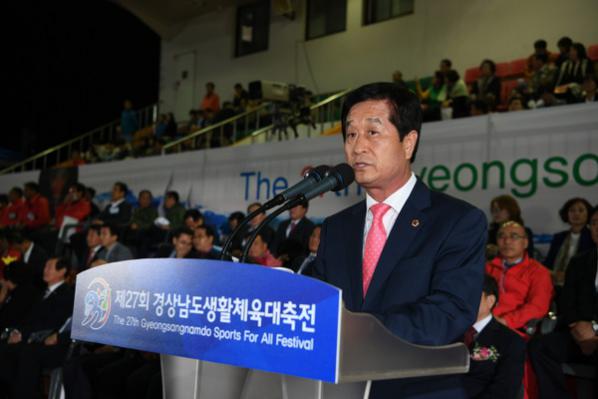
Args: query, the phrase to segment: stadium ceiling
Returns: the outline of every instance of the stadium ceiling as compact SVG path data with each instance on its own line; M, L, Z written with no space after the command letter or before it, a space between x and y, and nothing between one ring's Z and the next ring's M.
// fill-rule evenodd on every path
M113 0L114 2L135 15L164 39L168 39L174 36L192 19L203 14L224 9L230 6L247 3L249 1L241 0L136 0Z

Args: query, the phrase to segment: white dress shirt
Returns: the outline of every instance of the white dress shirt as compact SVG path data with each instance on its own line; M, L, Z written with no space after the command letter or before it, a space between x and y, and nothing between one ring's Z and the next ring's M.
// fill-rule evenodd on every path
M34 245L34 244L32 241L29 247L25 253L23 257L23 261L24 263L28 263L29 259L33 249Z
M485 318L474 323L473 327L477 332L477 334L481 333L482 330L489 324L492 319L492 313L485 317Z
M45 293L44 298L45 299L53 292L64 283L64 280L61 281L52 285L47 288Z
M410 195L417 181L414 172L405 184L382 202L390 206L390 208L383 217L383 223L387 237L392 229L397 218ZM366 203L367 209L363 237L362 255L365 249L366 238L373 221L373 215L370 209L372 206L379 203L368 194L366 196Z

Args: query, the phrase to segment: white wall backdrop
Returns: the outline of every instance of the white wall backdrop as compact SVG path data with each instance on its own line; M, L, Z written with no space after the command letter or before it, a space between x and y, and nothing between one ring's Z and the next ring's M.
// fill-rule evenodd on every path
M414 14L362 27L363 0L348 0L347 31L305 42L305 0L297 0L298 11L295 21L272 15L268 50L239 58L234 58L235 8L228 8L194 19L174 39L162 41L160 97L162 111L174 111L177 107L177 82L181 80L177 73L177 63L191 52L195 57L195 67L188 77L196 87L194 103L198 105L204 93L204 82L214 81L222 100L232 98L232 88L235 83L262 79L300 84L320 93L338 90L373 81L390 80L393 70L400 69L406 78L432 75L442 58L451 58L456 69L462 73L466 68L477 65L484 58L505 61L528 56L533 50L533 42L541 37L548 41L550 50L556 51L556 41L565 34L587 45L598 43L598 0L441 0L416 0ZM183 107L178 113L183 116L189 110Z

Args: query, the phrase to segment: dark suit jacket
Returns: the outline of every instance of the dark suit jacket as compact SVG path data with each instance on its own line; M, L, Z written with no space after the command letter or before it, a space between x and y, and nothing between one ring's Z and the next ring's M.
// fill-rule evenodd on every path
M8 327L14 327L23 322L24 319L30 311L37 298L39 295L39 290L31 284L19 284L8 296L3 304L0 304L0 331Z
M286 231L291 222L290 218L279 224L274 240L274 252L278 257L283 253L293 252L290 254L292 258L298 251L300 255L308 251L309 238L315 226L308 218L304 217L296 226L287 238L286 235Z
M464 386L470 398L477 398L516 399L522 387L525 356L525 343L521 337L510 329L499 323L493 318L483 330L479 333L474 342L481 347L487 347L494 346L498 352L499 356L497 361L487 360L471 360L469 373L463 377Z
M552 269L554 268L554 263L560 249L569 233L569 229L558 233L553 236L547 256L543 263L547 268ZM594 246L591 236L590 230L585 226L581 231L576 252L578 254L590 249Z
M37 300L23 323L17 327L21 332L23 341L26 341L29 335L33 332L45 330L58 330L73 313L74 299L74 290L68 284L64 283L55 290L44 300L42 294Z
M363 201L326 219L321 229L321 238L315 270L318 277L342 289L344 304L349 311L371 313L396 335L414 344L441 345L456 342L474 322L477 315L484 272L484 256L486 221L483 213L471 205L441 193L430 191L419 179L396 221L389 235L365 298L362 293L362 252L366 205ZM459 376L395 380L374 383L372 397L430 398L465 397Z
M596 320L598 316L598 297L595 286L595 279L597 271L598 248L594 248L583 253L576 255L571 259L566 272L565 282L561 296L559 309L561 316L561 320L567 325L574 322Z
M110 202L106 207L100 214L98 217L101 220L106 223L113 223L119 225L125 225L129 223L132 216L132 207L126 200L118 205L118 212L114 213L110 213Z
M43 273L46 263L48 259L48 255L44 249L38 244L34 244L33 248L27 263L26 263L31 273L34 285L40 289L40 290L45 289L45 283L43 280Z

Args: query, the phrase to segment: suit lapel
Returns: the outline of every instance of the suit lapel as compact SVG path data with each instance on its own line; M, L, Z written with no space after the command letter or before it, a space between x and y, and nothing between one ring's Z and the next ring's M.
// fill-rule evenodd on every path
M422 210L428 207L430 203L430 196L429 191L425 185L418 180L413 190L398 216L388 237L374 273L364 303L364 310L368 307L382 288L387 279L399 262L404 256L414 238L426 223L426 217Z
M363 232L365 223L366 209L366 204L363 200L358 206L354 207L349 217L345 221L346 224L344 229L347 252L347 263L351 286L351 294L352 304L347 304L348 308L353 311L357 311L361 310L363 301L362 278L362 260Z

